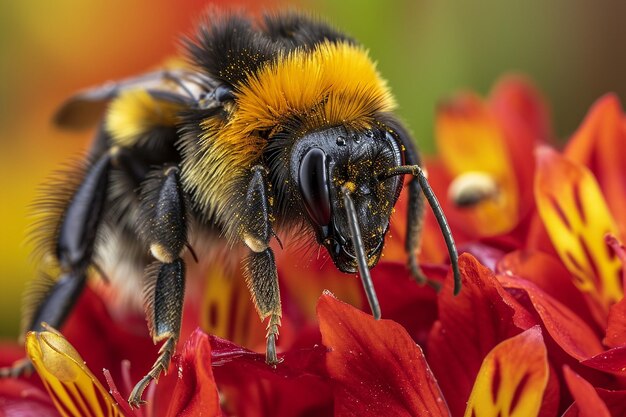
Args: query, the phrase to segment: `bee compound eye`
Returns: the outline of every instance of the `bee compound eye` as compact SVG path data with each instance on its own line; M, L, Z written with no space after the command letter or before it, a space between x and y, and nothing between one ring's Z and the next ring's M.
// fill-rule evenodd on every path
M299 188L305 204L306 209L311 219L319 226L325 226L330 224L331 211L328 175L327 160L326 154L320 148L312 148L305 154L300 163L299 172Z

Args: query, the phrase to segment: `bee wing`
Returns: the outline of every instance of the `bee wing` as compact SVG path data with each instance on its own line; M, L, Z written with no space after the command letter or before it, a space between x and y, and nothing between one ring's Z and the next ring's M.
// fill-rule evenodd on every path
M159 70L138 76L116 81L111 81L99 86L86 89L79 92L68 99L60 106L53 118L54 124L62 128L80 130L94 126L101 120L109 102L124 91L138 88L146 90L157 99L193 106L207 90L215 90L216 82L202 74L188 70L176 70Z

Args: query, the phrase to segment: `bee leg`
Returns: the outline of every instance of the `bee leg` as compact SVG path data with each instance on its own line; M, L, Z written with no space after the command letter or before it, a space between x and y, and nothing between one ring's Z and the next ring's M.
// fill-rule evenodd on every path
M420 185L416 178L412 178L408 184L409 192L407 222L407 226L405 248L408 254L408 264L413 278L421 285L425 284L429 281L422 271L418 261L418 254L423 223L424 211L425 205Z
M64 273L52 287L47 292L43 301L39 306L26 330L39 332L45 330L44 323L56 328L60 327L76 302L82 291L85 285L87 276L84 270ZM28 358L23 358L14 363L12 366L0 369L0 377L18 377L32 372L33 368Z
M148 374L137 383L128 400L132 408L143 404L142 394L151 381L157 379L162 372L167 372L180 335L185 287L185 266L181 256L186 248L187 236L187 212L186 203L179 179L179 169L175 166L167 166L161 170L149 173L142 186L141 195L141 213L140 226L142 235L146 238L151 253L157 260L146 269L146 283L144 291L144 302L150 333L155 344L165 341L159 351L159 355Z
M266 344L266 362L270 365L275 365L280 363L276 351L276 341L278 337L282 314L278 282L278 278L272 248L268 248L260 252L256 252L252 251L244 260L244 273L257 311L262 321L270 317L267 325Z
M411 175L419 181L419 185L423 192L432 209L440 228L448 250L454 281L454 295L458 294L461 288L461 275L458 262L458 254L451 231L446 218L436 197L430 185L422 168L418 165L404 165L391 168L387 171L387 176L402 175ZM434 283L430 283L435 289L439 289L439 285L434 285Z
M408 255L408 264L411 275L419 285L427 284L438 290L441 287L439 283L428 279L423 272L419 264L418 259L425 207L424 195L419 182L417 178L412 178L408 184L408 202L407 225L405 245L405 249ZM405 153L406 163L412 165L421 165L421 161L418 153L408 134L405 132L398 136L405 148ZM403 130L398 127L397 130Z
M62 222L59 227L56 239L56 257L62 272L60 277L43 295L31 317L27 318L25 331L42 331L44 322L55 328L61 327L85 286L88 268L91 263L97 231L102 217L108 184L110 167L114 152L108 152L101 156L88 170L65 210ZM23 361L18 361L13 367L0 370L0 376L17 376L32 369Z
M155 262L148 267L148 282L145 289L146 303L146 309L150 331L155 344L164 341L159 351L159 355L149 372L135 385L129 397L128 402L131 407L138 407L146 402L142 399L143 393L152 380L157 380L162 372L167 373L173 355L180 335L185 285L185 268L183 260L179 258L170 263Z
M266 170L261 166L256 166L252 168L250 181L246 195L245 207L243 215L243 223L241 227L243 240L250 250L250 254L244 259L244 274L256 308L262 322L269 317L267 328L266 362L273 366L279 363L276 351L276 341L278 337L282 314L277 271L273 251L268 245L273 234L270 222L271 208L269 204L268 187L266 177Z
M406 233L405 248L408 254L408 260L409 268L414 279L421 285L428 282L418 262L417 254L418 254L423 223L424 211L425 207L423 194L417 178L412 178L408 185L409 193L407 217L407 228ZM412 143L408 144L403 141L405 148L406 162L413 165L420 165L420 159Z

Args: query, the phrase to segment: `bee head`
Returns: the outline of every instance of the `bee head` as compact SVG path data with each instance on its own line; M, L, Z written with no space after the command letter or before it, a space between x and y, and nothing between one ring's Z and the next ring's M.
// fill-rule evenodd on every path
M318 243L325 246L338 269L348 273L356 272L358 264L357 254L359 244L365 255L367 266L371 269L379 260L393 207L402 187L401 177L383 178L388 169L402 164L402 154L394 135L383 128L364 131L353 131L343 126L336 126L307 134L298 141L292 154L292 175L298 185L303 206L309 221L315 231ZM354 240L350 224L351 218L355 220L361 237Z

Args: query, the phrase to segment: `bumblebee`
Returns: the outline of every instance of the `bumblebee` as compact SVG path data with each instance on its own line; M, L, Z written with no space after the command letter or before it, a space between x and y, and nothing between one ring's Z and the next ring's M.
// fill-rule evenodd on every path
M144 388L168 368L180 334L186 269L183 256L198 258L189 242L193 242L200 258L219 241L248 250L242 268L260 319L267 322L266 363L278 365L276 345L282 315L276 264L270 243L279 231L301 226L311 231L317 243L325 247L337 268L346 273L359 272L374 317L382 316L369 273L381 256L392 210L403 187L403 175L410 175L406 246L410 271L419 283L425 282L416 259L425 197L435 212L449 251L457 293L461 287L455 245L444 215L428 183L411 136L394 115L395 104L388 87L365 49L351 38L320 21L297 13L268 14L257 22L239 14L210 13L202 20L195 37L184 40L187 60L164 69L80 92L65 103L55 119L63 127L82 127L99 119L98 131L87 159L52 183L41 205L44 213L36 227L46 270L54 279L39 279L24 314L23 331L42 330L42 322L60 328L84 287L92 266L121 285L142 285L149 329L154 343L163 343L151 371L136 385L129 398L130 406L141 405ZM16 374L25 368L18 366L4 373Z

